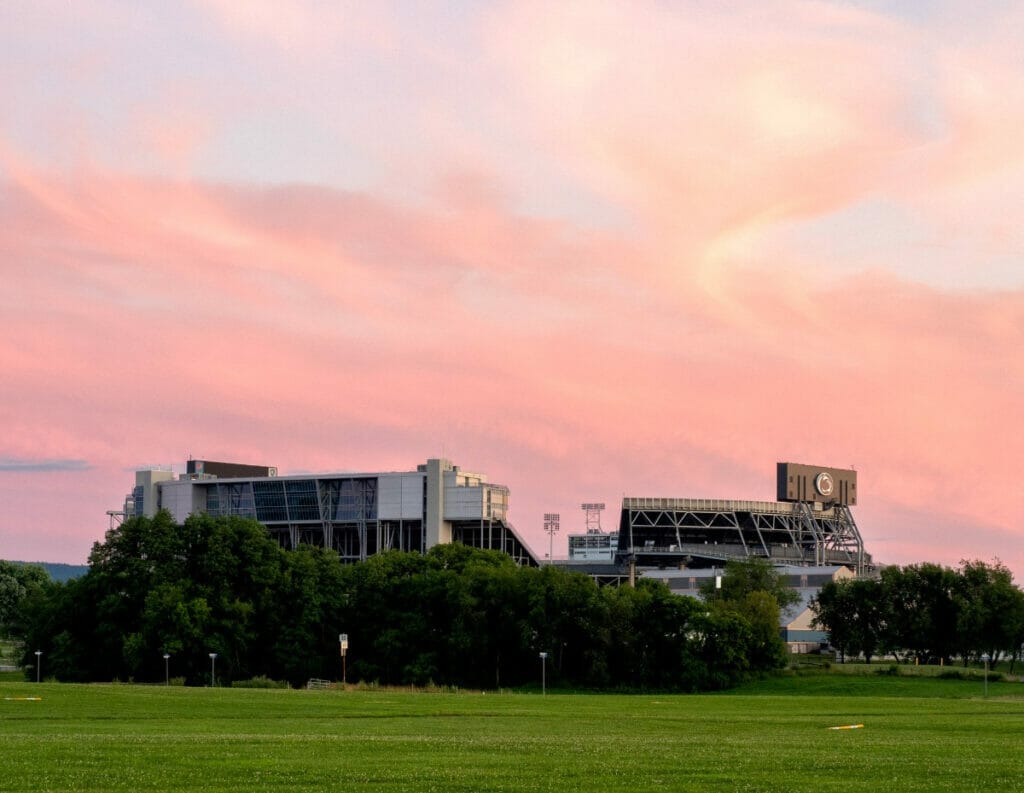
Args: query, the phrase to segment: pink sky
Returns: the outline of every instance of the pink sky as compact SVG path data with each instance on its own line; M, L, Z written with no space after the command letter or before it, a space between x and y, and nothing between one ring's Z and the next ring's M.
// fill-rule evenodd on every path
M606 501L605 527L614 528L622 495L773 499L777 460L858 468L861 496L855 514L870 553L886 563L999 558L1024 576L1024 494L1012 475L1024 452L1024 77L1019 56L1024 20L1019 4L907 3L896 13L870 2L395 4L237 2L59 4L56 0L0 8L0 428L0 558L82 563L133 483L133 469L200 458L278 465L282 472L407 470L440 455L511 487L511 520L539 554L547 550L541 514L560 511L563 532L583 530L582 501Z

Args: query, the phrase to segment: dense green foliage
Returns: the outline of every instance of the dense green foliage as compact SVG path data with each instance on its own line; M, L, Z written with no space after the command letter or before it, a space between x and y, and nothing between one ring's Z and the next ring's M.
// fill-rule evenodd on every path
M779 632L780 609L799 601L799 594L787 585L784 577L768 560L753 557L743 560L732 560L727 563L719 586L713 578L702 585L702 596L716 615L739 617L750 627L750 634L746 643L751 665L757 669L772 669L784 665L787 651Z
M39 589L20 604L26 664L34 665L33 650L42 649L46 676L64 681L163 680L167 673L195 684L209 683L214 667L208 655L215 652L218 683L262 677L301 683L312 677L337 679L343 674L337 635L348 633L347 678L391 684L440 684L479 688L515 687L539 680L541 651L549 653L545 671L552 685L631 689L706 690L732 686L749 674L781 666L777 593L758 590L753 568L726 570L727 590L738 595L709 604L672 594L662 583L644 579L635 587L601 589L588 577L552 567L518 568L506 554L441 544L426 554L387 552L345 567L332 554L308 546L283 551L254 520L195 515L178 527L165 511L152 519L140 517L125 521L92 549L89 572L80 579ZM735 576L745 576L742 587L731 583Z
M18 635L24 630L22 608L27 599L46 587L50 580L49 576L40 566L15 563L0 560L0 639L6 639L13 635Z
M726 563L720 583L712 578L701 584L701 594L707 602L719 602L738 603L757 593L767 593L774 598L778 606L783 608L799 601L800 597L798 593L786 584L785 577L769 560L755 557L739 560L731 560Z
M874 655L884 654L915 659L920 662L939 661L946 664L958 657L966 664L988 655L994 665L1002 658L1017 659L1024 643L1024 593L1013 584L1011 573L1003 564L968 561L956 570L933 564L885 567L878 579L857 579L829 583L823 588L813 603L817 624L829 631L831 643L844 654L863 655L869 662Z
M895 790L901 793L1018 789L1024 776L1024 715L1019 684L992 685L989 700L981 699L981 683L872 677L770 678L729 695L651 696L536 694L430 694L372 690L339 692L148 686L0 684L2 697L41 696L41 701L0 701L0 741L4 748L3 789L26 792L67 790L146 791L334 790L445 791L810 791L814 792ZM828 727L863 723L863 729L833 732Z

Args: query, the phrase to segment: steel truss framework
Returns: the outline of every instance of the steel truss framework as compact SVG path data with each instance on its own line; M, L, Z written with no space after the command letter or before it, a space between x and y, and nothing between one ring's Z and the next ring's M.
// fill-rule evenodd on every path
M623 501L620 529L619 558L631 556L640 564L703 567L738 558L759 557L782 563L802 565L848 565L861 574L872 562L865 552L862 538L849 508L843 505L822 506L805 503L730 501L695 499L650 499L628 498Z
M486 519L478 521L455 521L452 526L452 540L473 548L502 551L512 557L516 564L523 566L537 566L537 561L517 536L511 525L501 520Z
M360 478L323 478L226 482L212 482L207 485L207 512L212 515L235 515L257 519L283 547L295 549L301 543L335 550L343 562L362 561L377 553L388 550L425 551L426 535L423 518L390 520L378 518L377 481L375 477ZM459 520L452 523L452 540L476 548L504 551L520 565L537 565L536 561L510 525L501 519Z

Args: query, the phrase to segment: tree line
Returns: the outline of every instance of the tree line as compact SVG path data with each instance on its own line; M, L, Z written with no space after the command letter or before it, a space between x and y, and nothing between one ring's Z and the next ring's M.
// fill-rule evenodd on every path
M44 677L65 681L163 681L166 673L197 686L210 683L210 653L215 653L218 684L262 676L299 685L311 678L340 679L342 672L338 634L348 634L347 678L388 684L434 684L481 688L516 687L539 682L541 652L548 653L545 670L552 685L609 689L711 690L732 686L748 675L783 665L786 651L778 633L779 602L787 592L766 563L737 563L726 572L725 587L709 590L705 601L673 595L663 583L642 578L635 587L598 587L591 578L555 567L519 568L506 554L442 544L423 554L392 551L346 566L327 550L306 546L284 551L253 519L194 515L178 526L167 512L126 520L92 548L86 575L68 582L24 585L0 619L23 647L23 663L34 668L34 651L43 651Z
M850 579L826 584L812 603L817 626L829 632L831 644L844 655L864 656L867 661L882 654L898 660L948 664L958 659L965 665L987 657L994 665L1001 660L1017 661L1024 645L1024 593L1013 584L1011 572L999 562L964 561L955 569L929 563L884 568L877 579Z

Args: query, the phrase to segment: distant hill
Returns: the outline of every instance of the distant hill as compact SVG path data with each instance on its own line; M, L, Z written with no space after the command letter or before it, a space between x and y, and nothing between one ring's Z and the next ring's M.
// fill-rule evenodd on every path
M55 582L65 582L72 579L84 576L89 569L88 565L73 565L61 563L37 562L27 562L10 560L12 564L32 565L42 567L50 576Z

